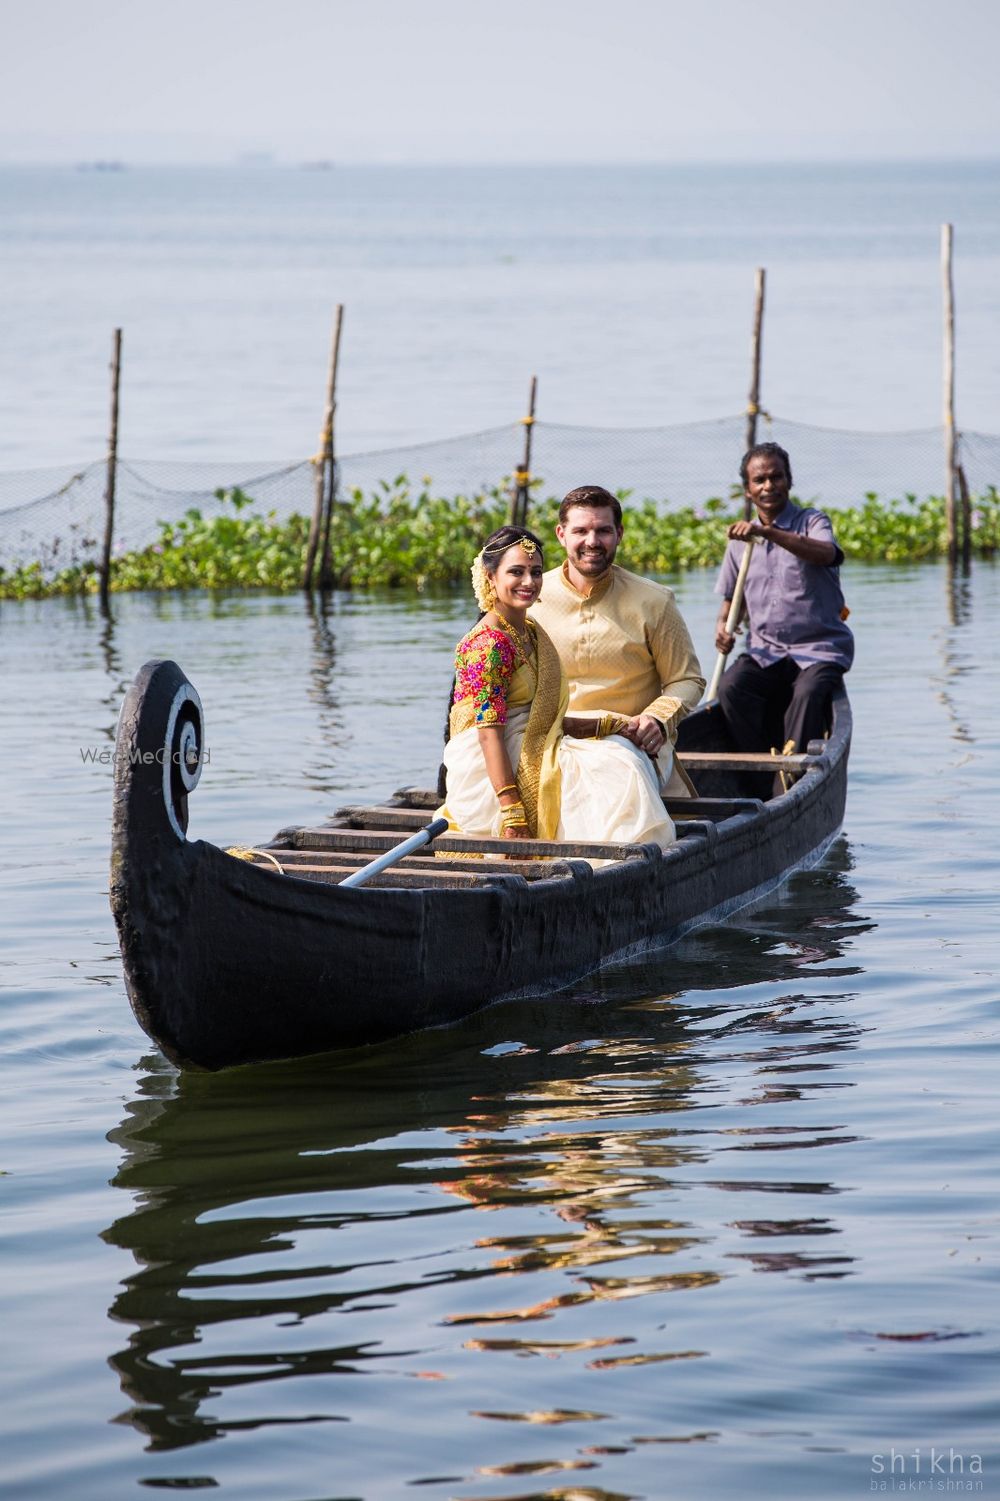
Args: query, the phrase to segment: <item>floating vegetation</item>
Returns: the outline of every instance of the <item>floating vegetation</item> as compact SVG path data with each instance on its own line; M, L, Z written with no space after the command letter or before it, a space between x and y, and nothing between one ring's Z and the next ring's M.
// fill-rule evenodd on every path
M332 576L336 588L416 588L467 581L469 560L485 536L508 519L509 493L499 486L471 496L437 497L401 475L372 494L356 489L335 503L331 527ZM143 549L114 556L111 565L112 590L239 589L295 590L301 585L309 528L307 518L258 512L254 499L236 489L216 492L224 511L209 518L193 507L179 520L161 522L157 540ZM742 511L739 497L711 498L701 506L667 511L652 499L633 502L629 492L619 492L626 507L626 536L620 556L626 567L648 575L719 565L725 545L727 526ZM947 549L943 501L911 495L887 502L870 492L860 506L837 509L834 519L838 540L848 559L866 562L912 562L944 557ZM97 560L88 559L53 572L37 560L0 572L0 598L22 598L98 592ZM975 555L989 559L1000 549L1000 494L992 487L973 504L971 536ZM559 501L551 497L532 501L531 524L543 536L554 536ZM562 557L553 540L550 562Z

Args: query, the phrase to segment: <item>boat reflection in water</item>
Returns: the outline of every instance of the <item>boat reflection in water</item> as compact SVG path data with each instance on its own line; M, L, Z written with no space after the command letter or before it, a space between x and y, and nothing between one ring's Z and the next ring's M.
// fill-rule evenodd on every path
M482 1354L578 1356L584 1372L726 1356L727 1317L699 1300L673 1298L762 1271L815 1280L848 1276L853 1257L839 1250L835 1205L840 1190L801 1151L854 1140L846 1126L851 1055L860 1034L850 1015L852 969L841 957L865 921L853 911L849 850L840 840L820 870L796 878L777 904L734 925L697 934L654 960L606 972L565 996L495 1007L445 1031L418 1034L378 1048L215 1073L179 1073L157 1056L145 1059L137 1095L113 1138L124 1154L114 1183L135 1200L103 1237L136 1259L109 1312L133 1331L113 1362L131 1407L122 1417L147 1436L149 1450L168 1450L270 1425L355 1421L376 1397L356 1375L380 1376L378 1400L399 1411L410 1391L398 1378L462 1378L467 1415L545 1424L599 1417L585 1408L547 1405L517 1365L526 1405L498 1409L480 1398L510 1374L483 1367ZM462 1424L451 1385L450 1422Z

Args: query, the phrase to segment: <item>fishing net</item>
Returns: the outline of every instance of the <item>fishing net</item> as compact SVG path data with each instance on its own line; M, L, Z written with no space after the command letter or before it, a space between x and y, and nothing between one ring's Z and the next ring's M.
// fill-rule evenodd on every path
M560 495L585 482L628 492L628 505L651 500L664 509L698 508L713 497L730 502L744 443L744 416L665 427L611 430L540 422L534 425L531 471L536 480L533 497ZM869 492L886 501L943 494L945 470L942 430L884 433L828 429L761 416L757 441L777 441L791 453L797 498L831 510L859 504ZM130 552L156 543L163 522L177 522L192 508L208 518L225 508L218 494L238 488L254 500L254 510L280 518L312 514L317 474L312 460L287 463L118 460L113 551ZM82 467L0 474L0 568L37 563L46 575L99 557L103 537L107 464L102 460ZM424 489L436 496L475 495L509 483L523 456L525 427L515 423L471 435L404 447L345 454L337 461L337 494L385 495L403 475L417 494ZM973 496L1000 485L1000 435L962 433L958 454Z

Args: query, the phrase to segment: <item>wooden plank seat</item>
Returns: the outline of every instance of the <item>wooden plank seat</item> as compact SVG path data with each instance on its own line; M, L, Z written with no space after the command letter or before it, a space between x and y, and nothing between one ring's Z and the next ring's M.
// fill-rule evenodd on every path
M708 818L717 822L739 814L761 812L765 805L761 799L753 797L665 797L663 801L667 812L673 819ZM408 817L413 822L401 823L397 827L412 829L423 827L428 820L426 814L440 806L440 798L433 790L405 787L398 790L392 803L381 806L381 811L390 812L396 817ZM348 807L339 810L332 818L339 819L342 815L350 819L377 810ZM360 821L353 826L367 826ZM394 822L385 827L396 827Z
M330 819L331 826L364 829L398 830L401 834L414 832L426 826L429 821L427 811L404 807L394 807L386 805L369 806L348 806L337 809Z
M757 814L763 812L765 805L760 798L716 797L672 798L666 796L663 800L667 813L676 821L694 819L721 822L728 818L744 814Z
M398 865L368 879L364 889L390 889L413 888L442 890L526 883L526 877L521 873L506 870L500 862L488 865L484 862L480 869L452 870L414 870ZM281 860L282 870L267 861L257 861L259 868L272 871L276 878L292 876L327 884L337 885L358 868L358 864L305 863L287 864ZM555 879L572 879L572 872L568 871Z
M302 869L337 869L347 873L369 863L373 857L371 851L361 852L301 849L261 846L262 857L257 863L270 864L267 855L273 855L288 873L296 873ZM557 859L519 860L508 855L503 861L491 861L489 869L505 874L519 874L531 881L572 875L575 862ZM415 873L428 872L476 873L476 865L468 859L437 857L433 855L407 855L392 868Z
M516 856L510 841L451 834L437 837L432 850L418 851L367 883L373 887L456 889L502 883L574 878L588 859L615 861L658 858L657 851L640 846L601 842L520 841ZM383 805L348 805L338 809L325 826L317 829L292 828L281 831L252 861L259 867L334 885L427 823L429 814L438 807L437 794L429 789L402 788ZM676 820L678 840L702 839L714 848L717 823L741 814L758 814L765 805L757 798L665 798L666 809ZM470 856L484 857L478 870Z
M430 811L434 811L441 806L443 799L436 790L410 786L405 786L396 790L391 801L393 805L424 809Z
M804 753L786 754L766 752L757 753L749 752L705 752L686 751L678 753L676 758L687 771L709 770L753 771L758 772L781 771L802 773L822 761L822 757Z
M400 830L340 827L329 825L315 828L292 827L279 831L265 848L278 852L284 849L365 851L370 859L400 844ZM518 854L525 858L538 856L561 859L624 861L657 859L661 853L655 846L596 842L571 842L531 839L518 842ZM508 856L511 852L511 841L451 833L434 839L434 850L446 854L479 854Z
M823 757L806 753L784 754L773 752L758 753L681 751L676 753L676 760L688 770L771 772L782 771L801 774L822 761ZM442 798L436 790L407 785L399 788L385 806L396 811L404 809L434 811L442 804ZM698 816L714 816L708 805L733 804L733 813L763 806L760 799L714 798L682 799L664 799L669 813L688 811L683 805L696 803L705 809Z
M401 838L426 826L428 819L426 810L380 805L375 807L352 806L340 808L330 818L329 827L357 829L376 829L398 831ZM717 822L740 813L758 811L764 806L759 798L671 798L664 800L666 811L676 820L709 818Z

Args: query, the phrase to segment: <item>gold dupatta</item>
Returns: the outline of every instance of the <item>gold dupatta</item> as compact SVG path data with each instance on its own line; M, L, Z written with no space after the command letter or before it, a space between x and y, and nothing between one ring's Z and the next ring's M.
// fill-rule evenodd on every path
M568 703L568 688L555 647L546 633L532 620L531 625L535 635L537 682L521 747L516 776L518 791L526 813L530 836L544 839L554 839L558 827L560 812L560 775L557 757L557 748Z

